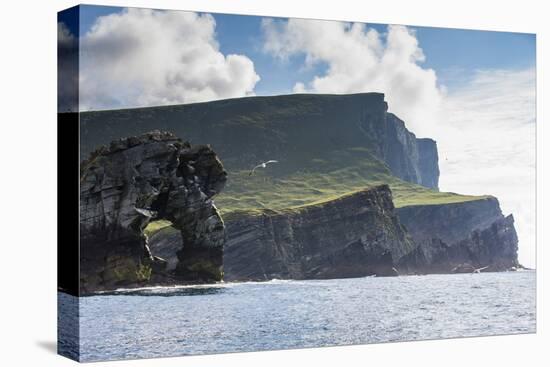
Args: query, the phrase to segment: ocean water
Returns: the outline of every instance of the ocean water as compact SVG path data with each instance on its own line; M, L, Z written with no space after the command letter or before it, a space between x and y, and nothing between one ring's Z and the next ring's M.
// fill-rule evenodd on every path
M534 271L519 272L413 276L382 278L371 277L350 279L232 283L204 286L124 290L96 296L76 298L59 292L59 300L61 305L59 343L60 353L79 357L83 361L125 359L329 346L476 336L528 333L535 332L536 280ZM80 329L75 331L74 322L65 312L74 312L77 302L79 307ZM74 333L79 333L79 346Z

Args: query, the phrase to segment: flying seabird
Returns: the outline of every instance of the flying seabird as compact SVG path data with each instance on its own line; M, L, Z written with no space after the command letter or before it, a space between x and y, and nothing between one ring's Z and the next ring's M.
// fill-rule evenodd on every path
M257 165L250 171L249 176L250 176L254 173L257 168L266 168L267 165L271 163L278 163L278 161L276 160L269 160L267 161Z
M488 266L486 266L481 268L475 269L474 270L472 273L481 273L481 271L486 269L490 267Z

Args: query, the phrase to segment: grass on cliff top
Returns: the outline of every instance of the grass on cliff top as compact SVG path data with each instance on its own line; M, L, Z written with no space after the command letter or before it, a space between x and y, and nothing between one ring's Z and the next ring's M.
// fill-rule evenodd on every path
M347 152L339 152L335 159L313 159L309 164L305 164L303 170L298 170L282 176L276 176L271 173L269 165L266 169L258 169L254 175L250 176L248 171L229 171L227 184L223 191L215 197L215 203L223 215L236 211L245 211L250 212L268 210L278 211L288 209L294 209L309 205L316 204L336 199L344 195L378 185L388 184L392 190L395 207L400 207L416 205L431 205L462 202L482 199L488 196L476 196L462 195L446 192L440 192L401 180L390 173L387 167L375 158L363 159L356 159L357 149L352 149ZM342 160L351 163L341 168ZM363 156L367 153L362 151Z
M382 179L366 182L358 180L351 185L349 181L343 185L333 175L319 175L313 174L306 180L301 180L297 178L277 179L266 177L262 178L261 185L254 185L238 178L234 181L241 181L241 190L228 190L215 198L216 205L220 210L222 216L237 211L245 211L250 212L268 210L278 211L288 209L295 209L305 206L317 204L337 199L342 196L382 184L389 184L392 191L394 204L396 208L417 205L432 205L456 203L483 199L488 196L474 196L430 190L418 185L411 184L397 179ZM334 180L333 185L321 186L315 186L315 183L326 183ZM242 176L248 172L239 172L235 176ZM250 186L256 186L251 190L245 190Z

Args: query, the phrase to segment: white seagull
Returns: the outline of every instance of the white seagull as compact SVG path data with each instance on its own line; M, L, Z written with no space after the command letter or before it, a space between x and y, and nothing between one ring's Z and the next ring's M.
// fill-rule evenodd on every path
M488 266L486 266L481 268L475 269L474 270L472 273L472 274L476 273L480 273L484 270L490 267Z
M267 161L257 165L250 171L249 176L250 176L254 173L256 169L261 168L266 168L268 164L273 163L278 163L278 161L276 160L269 160Z

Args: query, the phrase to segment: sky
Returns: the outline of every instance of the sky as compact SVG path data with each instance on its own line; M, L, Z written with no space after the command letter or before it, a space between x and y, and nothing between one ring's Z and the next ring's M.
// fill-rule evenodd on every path
M75 21L58 26L60 37L67 44L80 37L80 110L91 110L187 103L245 96L302 93L331 93L384 92L390 110L406 122L408 128L419 137L430 137L437 140L440 158L440 190L467 194L491 194L498 197L505 215L513 212L520 241L519 261L529 267L535 267L535 133L536 127L535 90L535 35L529 34L407 26L245 16L91 6L81 6L80 29Z

